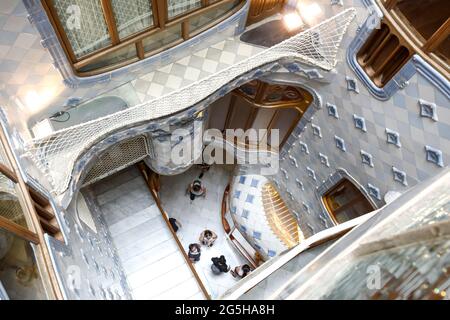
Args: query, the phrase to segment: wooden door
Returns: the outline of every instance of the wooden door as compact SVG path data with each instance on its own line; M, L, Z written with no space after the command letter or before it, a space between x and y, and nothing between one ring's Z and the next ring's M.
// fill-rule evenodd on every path
M253 24L281 11L286 1L287 0L251 0L249 12L247 20L247 25Z

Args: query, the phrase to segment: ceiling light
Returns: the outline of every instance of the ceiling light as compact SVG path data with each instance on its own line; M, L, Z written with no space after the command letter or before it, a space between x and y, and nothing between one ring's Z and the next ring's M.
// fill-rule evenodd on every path
M322 15L322 10L320 6L318 4L314 2L308 3L300 2L297 7L297 9L300 14L302 19L310 26L312 26L318 23Z
M291 13L286 14L283 16L283 20L286 28L288 31L293 31L299 29L303 26L303 22L302 19L299 14L295 12L291 12Z

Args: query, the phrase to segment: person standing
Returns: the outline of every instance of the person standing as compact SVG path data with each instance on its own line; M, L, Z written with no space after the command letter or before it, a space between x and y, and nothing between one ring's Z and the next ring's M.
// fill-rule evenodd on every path
M189 250L188 255L189 259L193 262L197 262L200 260L201 254L201 249L199 244L195 243L189 245Z

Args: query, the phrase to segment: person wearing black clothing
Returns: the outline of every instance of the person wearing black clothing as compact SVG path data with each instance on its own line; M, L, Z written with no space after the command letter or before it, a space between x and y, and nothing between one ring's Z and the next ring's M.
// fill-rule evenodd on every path
M230 270L230 266L227 265L225 257L222 255L219 257L214 257L211 259L213 263L211 267L212 270L214 274L226 273Z
M171 226L175 233L176 232L177 232L180 227L181 229L181 223L177 220L174 218L169 218L169 222Z
M199 244L195 243L189 245L189 250L188 255L189 259L193 262L198 262L200 259L201 253L201 249Z

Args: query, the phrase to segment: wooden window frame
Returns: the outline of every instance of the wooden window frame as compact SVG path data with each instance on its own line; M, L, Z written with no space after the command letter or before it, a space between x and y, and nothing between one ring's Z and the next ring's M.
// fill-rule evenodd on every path
M226 19L241 9L246 1L240 0L240 3L221 17L204 26L199 30L192 32L189 29L189 20L228 3L234 2L236 0L220 0L212 3L208 0L201 0L201 7L179 15L168 20L167 0L150 0L152 9L153 25L148 28L126 37L122 39L119 38L110 0L100 0L103 12L111 41L110 45L90 53L80 58L76 57L69 40L65 33L61 23L54 8L52 0L43 0L42 3L44 9L71 64L73 70L76 75L82 77L86 77L100 74L111 71L137 61L141 60L177 45L203 32ZM175 41L163 47L153 51L144 52L143 40L176 25L180 26L181 39ZM131 45L135 45L136 49L136 55L128 59L107 66L92 70L82 72L80 69L94 63L109 54Z
M397 0L377 0L378 3L384 16L384 19L388 24L392 26L401 38L413 51L419 55L448 79L450 79L450 67L448 61L444 61L433 52L450 34L450 17L448 17L444 24L439 28L434 33L428 40L424 40L413 27L408 23L405 20L396 10Z
M47 201L48 200L25 183L20 174L16 174L19 170L17 164L5 133L0 126L0 143L3 147L4 155L4 164L0 164L0 172L16 184L18 192L22 200L20 204L22 208L24 216L29 224L27 228L19 225L5 218L0 217L0 228L12 233L22 239L34 245L34 252L37 263L39 267L41 279L45 288L49 299L63 299L63 295L59 285L56 272L53 265L50 251L45 243L44 232L37 212L31 194L36 193L35 197L41 197Z
M372 211L376 209L373 204L363 191L361 191L351 180L346 178L342 178L336 183L328 190L322 195L322 201L329 215L337 226L338 225L344 222L338 222L337 217L336 219L336 214L352 205L353 205L364 200L369 204L372 209ZM358 192L358 194L346 203L337 209L333 210L330 206L328 201L328 197L344 184L349 184L353 186ZM359 215L361 216L368 213L368 212Z
M25 191L21 186L20 181L16 173L3 164L0 164L0 173L4 175L15 184L18 186L18 191L21 197L23 197L31 203L34 209L33 211L27 211L26 206L21 203L21 207L24 215L34 215L37 219L42 227L42 231L47 232L53 237L59 240L62 240L62 234L49 200L31 187L25 183ZM37 233L30 230L13 222L7 223L7 219L0 216L0 226L35 244L39 244Z
M396 28L392 26L389 22L383 21L380 25L380 29L375 29L358 51L357 56L358 63L363 69L367 75L376 86L381 88L385 86L395 75L409 60L415 52L413 48L408 43L404 41L402 35L397 32ZM375 37L383 30L384 27L387 32L384 38ZM374 62L381 57L383 61L376 69ZM390 41L393 40L397 43L393 49L389 47ZM397 58L399 63L395 68L390 64L396 61ZM402 57L401 53L406 51L407 55Z

